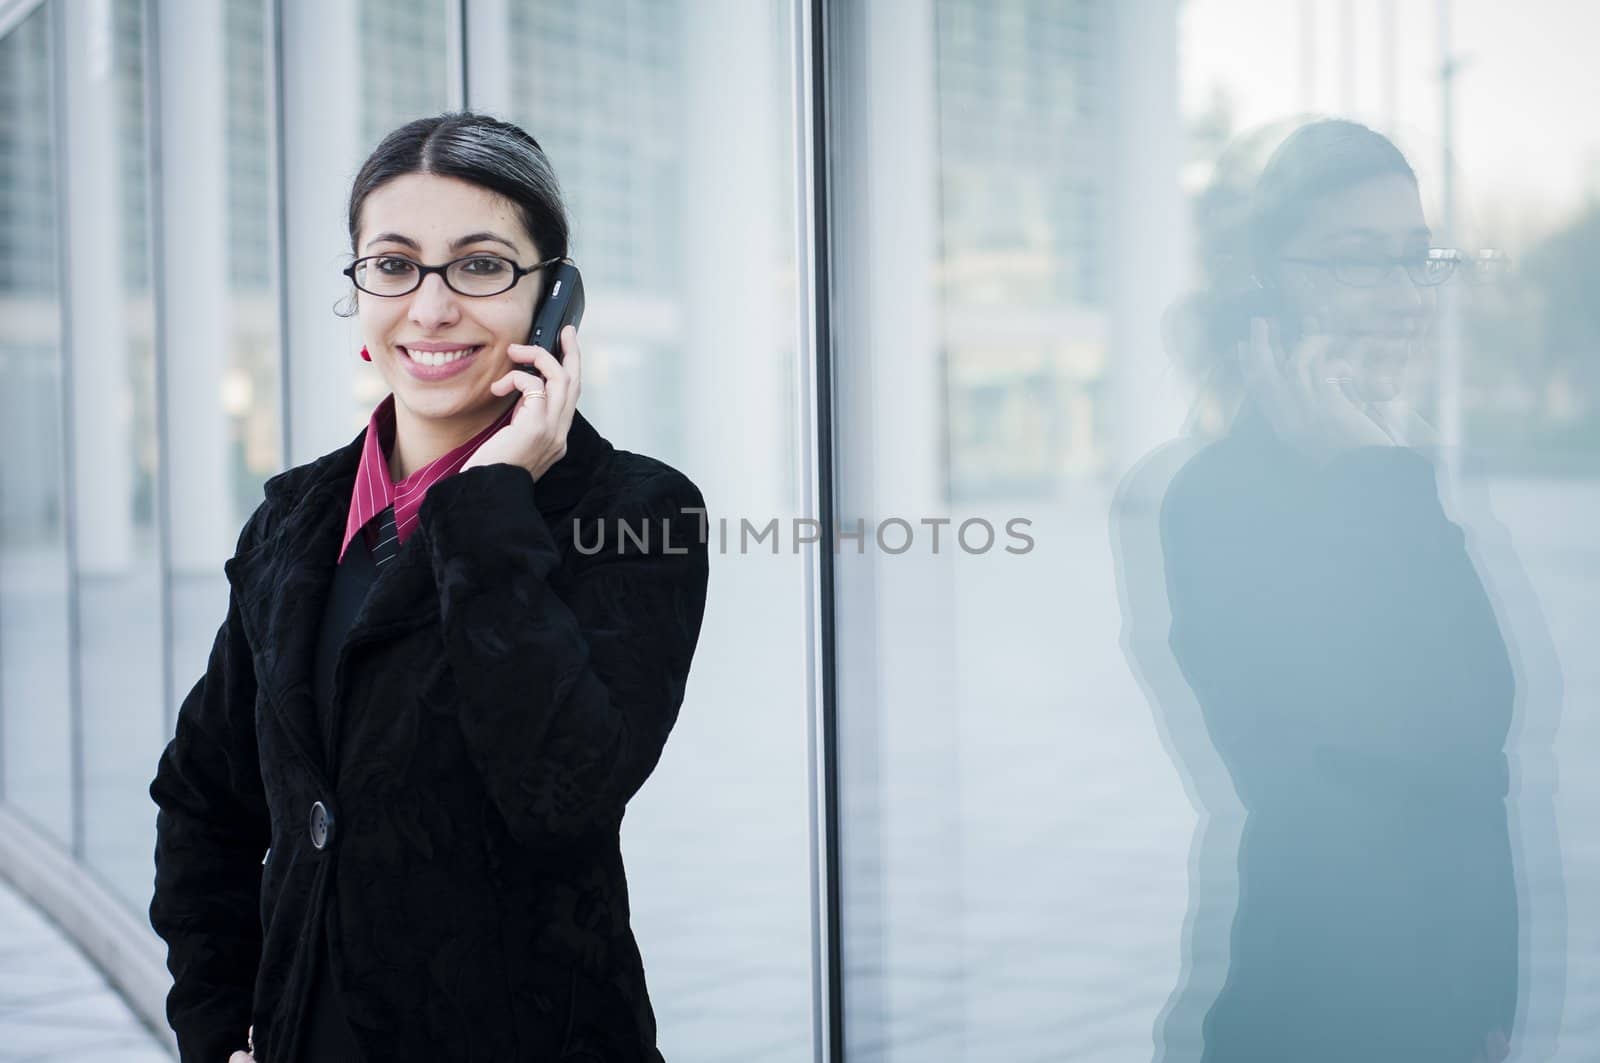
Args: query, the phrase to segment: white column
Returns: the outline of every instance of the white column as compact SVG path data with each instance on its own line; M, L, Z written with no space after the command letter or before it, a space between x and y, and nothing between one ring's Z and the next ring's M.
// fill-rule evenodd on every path
M466 23L462 34L466 44L467 84L467 106L475 111L487 113L505 120L511 120L514 113L512 94L512 54L513 36L509 29L510 21L509 0L471 0L466 6ZM526 56L523 61L533 61L538 57Z
M67 221L67 285L70 318L68 358L74 453L71 474L81 544L75 564L85 576L126 572L131 562L132 383L128 377L128 342L122 254L121 169L117 133L118 97L112 55L114 27L111 0L89 0L62 6L64 111L68 136L62 207Z
M350 261L345 209L351 183L364 157L360 136L360 64L364 59L354 2L328 4L317 0L282 0L282 85L284 257L288 267L283 289L288 309L284 343L290 430L284 442L287 466L303 463L352 440L365 419L354 397L358 372L374 372L357 356L362 342L355 318L339 319L332 310L350 291L349 281L338 271Z
M223 10L220 5L161 0L158 6L160 98L153 103L159 117L164 164L160 169L162 260L157 263L164 341L165 410L170 511L167 517L172 566L179 571L215 571L231 555L238 533L232 508L223 501L230 497L228 422L222 395L229 339L227 216L226 95Z
M685 53L682 290L684 297L684 364L679 378L682 413L695 472L708 499L730 500L760 523L790 514L793 496L788 384L793 357L792 287L787 283L794 259L785 222L792 208L782 168L792 157L788 110L778 97L789 89L779 50L775 5L744 0L708 0L686 6L680 40Z
M1189 222L1179 181L1183 145L1177 78L1178 0L1147 0L1138 4L1111 4L1110 107L1109 131L1111 151L1106 177L1111 207L1105 243L1111 260L1107 280L1111 416L1114 434L1114 482L1139 458L1175 435L1185 415L1184 383L1163 346L1162 317L1184 289L1189 259Z

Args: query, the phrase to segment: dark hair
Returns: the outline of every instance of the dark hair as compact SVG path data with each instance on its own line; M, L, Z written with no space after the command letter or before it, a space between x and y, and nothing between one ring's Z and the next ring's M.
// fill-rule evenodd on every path
M1197 199L1195 216L1200 287L1169 310L1164 326L1169 354L1190 375L1201 382L1200 404L1214 400L1222 409L1216 411L1225 421L1244 390L1234 348L1247 334L1249 317L1259 315L1264 293L1259 285L1272 276L1274 259L1301 228L1316 202L1374 177L1397 174L1417 183L1415 171L1391 140L1361 123L1342 119L1317 119L1297 124L1260 163L1265 147L1281 133L1282 126L1268 127L1236 141L1218 162L1215 179Z
M1279 145L1267 162L1252 193L1248 222L1248 246L1253 272L1267 269L1284 244L1302 227L1311 203L1375 177L1398 175L1417 185L1417 175L1398 148L1385 136L1358 122L1340 119L1322 119L1299 126Z
M352 183L348 206L348 223L352 258L356 253L362 207L370 194L390 180L408 174L430 174L458 178L498 193L513 204L523 225L542 258L564 257L569 253L570 226L554 170L537 140L519 126L479 113L460 111L414 120L390 132L367 158Z

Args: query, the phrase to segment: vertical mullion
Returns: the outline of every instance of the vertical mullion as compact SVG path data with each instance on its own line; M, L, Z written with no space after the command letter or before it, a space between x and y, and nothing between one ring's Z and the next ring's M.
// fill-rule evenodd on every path
M271 142L269 146L269 162L272 172L272 201L270 205L275 214L273 257L275 261L278 347L278 404L280 415L279 464L286 468L293 464L290 457L295 452L292 446L292 361L289 355L290 319L287 253L288 237L287 176L285 161L285 136L283 18L283 0L264 0L264 16L268 21L264 38L267 46L268 96L266 103L270 116Z
M814 462L810 477L804 478L821 527L813 585L815 619L809 631L815 639L812 742L813 978L815 1000L814 1053L818 1063L843 1063L845 1057L843 976L838 697L836 638L835 556L837 536L835 500L831 308L831 138L829 100L829 25L827 0L800 0L796 5L796 101L799 112L799 210L802 218L801 261L808 261L806 310L810 344L801 347L810 357L811 380L802 380L801 394L811 394L811 405L801 423L810 423Z
M166 396L168 340L163 264L165 260L165 198L161 187L163 179L161 65L159 0L146 0L142 3L146 111L147 215L149 219L148 274L151 279L154 409L157 454L155 519L157 527L158 601L161 647L161 683L164 729L168 735L174 730L176 712L173 667L171 523L170 452Z
M20 26L35 10L43 0L31 0L31 2L10 4L0 15L0 40L18 30ZM4 698L0 698L0 804L5 804L7 791L6 766L6 703ZM0 636L0 672L4 667L3 657L4 639ZM4 594L4 587L0 585L0 595ZM58 172L56 186L60 185ZM55 145L51 145L54 158Z
M72 189L68 179L70 171L68 130L71 124L66 14L62 3L49 4L50 46L53 94L52 106L55 146L56 187L59 191L57 205L61 380L59 396L62 404L62 493L64 552L66 561L69 752L70 852L80 862L85 856L86 833L83 795L84 773L84 745L80 663L81 624L78 585L77 542L76 453L74 407L70 221Z
M468 69L467 0L447 0L445 42L446 40L447 90L446 107L451 110L467 110L469 98Z

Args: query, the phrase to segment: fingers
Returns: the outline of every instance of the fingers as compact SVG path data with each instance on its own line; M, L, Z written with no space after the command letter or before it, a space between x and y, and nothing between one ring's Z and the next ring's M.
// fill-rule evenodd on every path
M551 391L551 378L550 367L555 361L542 348L523 344L513 344L508 347L508 355L522 367L511 371L491 383L491 391L497 395L509 395L513 388L522 391L525 402L544 402Z
M569 325L561 331L560 342L563 354L562 364L571 381L572 397L575 402L581 390L582 360L576 327Z
M1249 322L1249 336L1240 349L1242 373L1253 390L1270 387L1270 378L1275 370L1274 358L1267 320L1253 317Z
M521 392L520 406L528 409L527 414L519 410L513 420L520 445L534 455L530 469L537 479L542 471L565 455L567 441L581 387L582 358L575 327L568 325L557 338L564 357L559 361L545 348L526 344L508 345L508 355L519 366L491 383L491 391L498 396L510 395L513 388Z
M1319 392L1328 386L1323 365L1331 349L1331 339L1326 333L1309 330L1303 333L1293 353L1291 369L1296 386L1307 405L1319 402Z
M546 376L548 391L547 409L554 419L559 437L564 440L572 422L581 388L582 357L575 326L567 325L558 337L564 358L558 362L550 353L538 348L533 348L531 354L535 364Z
M491 382L490 391L497 396L509 395L514 391L521 391L525 397L541 398L547 391L547 381L521 369L515 369Z
M1307 316L1303 322L1303 341L1296 367L1308 396L1314 397L1330 388L1336 388L1338 394L1350 400L1354 381L1354 371L1347 354L1348 348L1325 324L1328 315L1324 312Z
M530 353L533 364L544 377L545 409L553 413L559 413L563 406L566 394L570 386L569 375L561 363L551 353L540 347L526 348Z
M559 340L563 353L562 366L566 379L566 387L560 412L561 434L564 439L574 416L578 399L581 392L581 377L582 361L577 336L577 329L570 325L562 330Z
M507 348L513 359L529 368L534 369L548 381L554 376L565 376L566 372L559 361L548 351L542 347L523 344L514 344Z
M1295 430L1299 417L1296 411L1299 404L1290 380L1285 376L1288 366L1284 359L1275 329L1267 318L1253 318L1250 323L1250 339L1245 351L1245 372L1248 387L1255 396L1265 416L1281 436Z

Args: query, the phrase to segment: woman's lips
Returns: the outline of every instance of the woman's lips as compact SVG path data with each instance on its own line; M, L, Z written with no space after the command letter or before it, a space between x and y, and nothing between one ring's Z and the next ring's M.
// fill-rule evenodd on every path
M413 358L406 347L400 345L400 361L410 375L417 379L427 381L438 381L455 375L463 371L473 362L482 350L481 346L471 348L470 352L440 365L429 365ZM419 352L425 357L431 356L433 352Z

